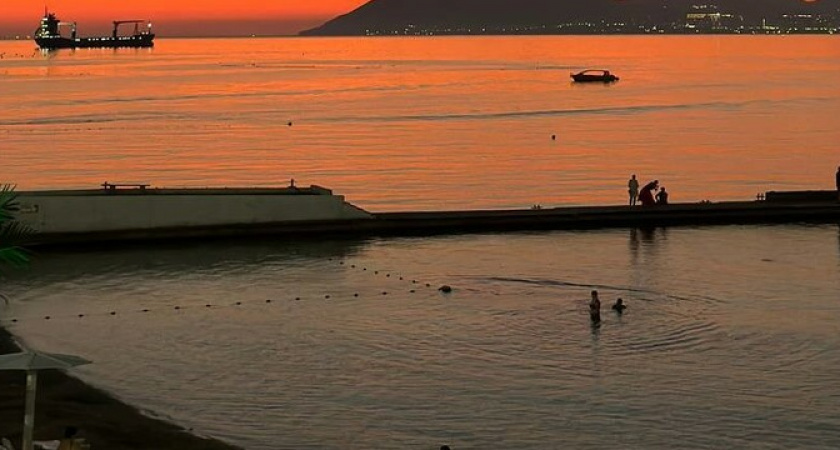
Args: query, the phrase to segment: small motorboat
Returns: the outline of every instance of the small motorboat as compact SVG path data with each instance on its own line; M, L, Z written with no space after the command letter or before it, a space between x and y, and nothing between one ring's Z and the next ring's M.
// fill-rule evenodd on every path
M576 82L594 82L609 83L618 81L620 78L606 70L586 70L575 74L571 74L572 79Z

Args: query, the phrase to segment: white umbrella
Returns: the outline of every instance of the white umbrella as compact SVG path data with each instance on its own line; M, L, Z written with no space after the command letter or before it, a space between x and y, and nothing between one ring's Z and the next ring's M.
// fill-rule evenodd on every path
M23 450L32 450L33 446L34 416L34 411L37 383L37 371L45 369L67 369L92 362L78 356L35 352L36 351L27 351L22 353L0 355L0 370L23 370L27 372L27 379L23 438Z

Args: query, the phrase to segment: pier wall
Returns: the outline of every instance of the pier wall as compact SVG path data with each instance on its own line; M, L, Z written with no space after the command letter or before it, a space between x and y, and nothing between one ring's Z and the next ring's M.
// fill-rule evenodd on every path
M50 193L21 193L19 219L36 230L27 245L56 246L98 242L162 241L266 236L291 238L306 236L316 238L329 237L403 236L542 230L552 230L754 224L813 223L840 223L840 201L821 192L815 202L813 194L801 199L791 193L791 201L760 201L678 204L650 207L606 206L508 210L438 211L368 213L323 188L279 190L155 191L134 190L115 194L104 194L100 191L57 191Z
M217 227L229 225L255 225L282 222L286 223L371 218L370 214L345 202L343 196L331 195L268 195L262 194L210 195L151 195L55 195L23 192L18 197L21 208L17 218L40 234L115 232L127 230L149 230L203 227Z

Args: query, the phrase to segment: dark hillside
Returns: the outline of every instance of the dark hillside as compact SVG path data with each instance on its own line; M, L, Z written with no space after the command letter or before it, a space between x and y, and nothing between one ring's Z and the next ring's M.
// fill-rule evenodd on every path
M784 14L799 13L814 13L825 14L840 10L840 0L819 0L815 2L806 2L802 0L577 0L373 0L354 11L336 18L317 28L303 32L304 35L363 35L369 30L404 30L408 27L432 29L478 27L533 26L545 25L549 26L561 23L615 21L636 24L662 24L683 19L692 6L698 4L716 4L721 11L743 16L746 23L760 23L763 18L778 18Z

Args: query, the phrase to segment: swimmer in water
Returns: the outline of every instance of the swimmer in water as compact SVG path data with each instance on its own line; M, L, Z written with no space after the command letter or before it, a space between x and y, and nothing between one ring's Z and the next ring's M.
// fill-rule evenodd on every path
M626 305L623 304L623 300L622 298L618 298L612 308L615 311L619 314L622 314L626 308Z
M594 289L591 293L591 300L589 304L591 321L594 323L599 323L601 320L600 312L601 304L599 298L598 292Z

